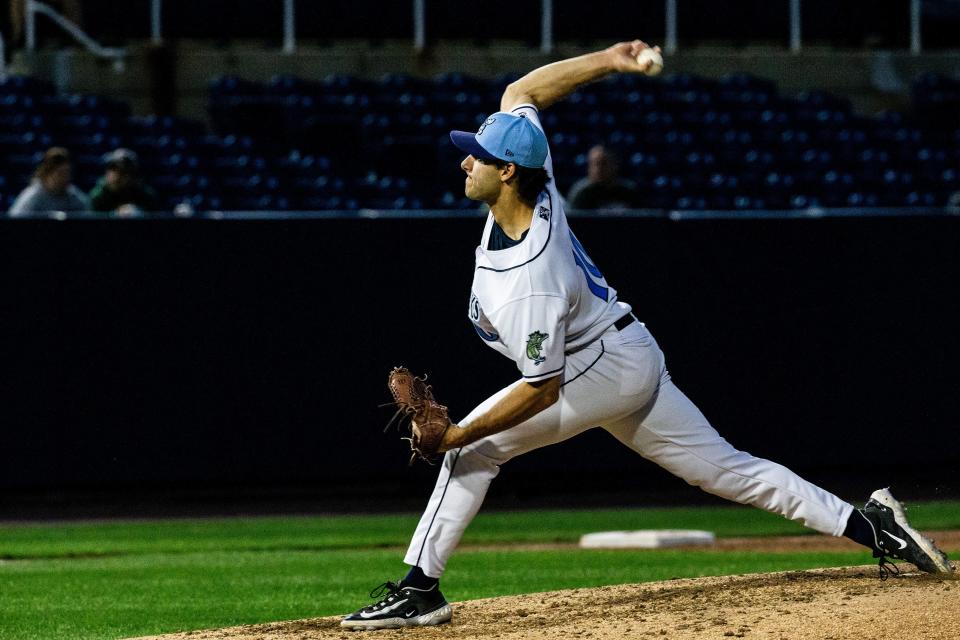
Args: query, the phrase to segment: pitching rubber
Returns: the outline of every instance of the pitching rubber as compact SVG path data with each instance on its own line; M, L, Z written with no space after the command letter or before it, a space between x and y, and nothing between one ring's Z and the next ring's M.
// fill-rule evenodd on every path
M908 523L904 509L901 503L893 497L888 489L879 489L870 494L872 499L889 508L893 511L896 522L903 529L934 563L940 572L949 573L953 571L952 567L944 554L927 538L911 527Z

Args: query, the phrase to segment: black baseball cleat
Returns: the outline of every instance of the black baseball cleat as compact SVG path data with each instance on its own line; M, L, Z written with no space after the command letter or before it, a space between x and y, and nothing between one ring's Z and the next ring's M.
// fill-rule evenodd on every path
M887 556L913 563L921 570L930 573L949 573L953 570L945 554L937 548L933 542L911 527L907 520L902 504L894 498L888 489L879 489L871 494L870 498L861 512L872 526L875 540L873 556L881 558L881 577L884 578L884 561Z
M373 590L370 595L373 598L382 598L375 604L360 609L342 620L341 626L351 630L365 630L388 629L415 626L433 626L449 622L452 616L452 608L441 594L437 584L427 590L418 589L401 583L397 584L388 581Z

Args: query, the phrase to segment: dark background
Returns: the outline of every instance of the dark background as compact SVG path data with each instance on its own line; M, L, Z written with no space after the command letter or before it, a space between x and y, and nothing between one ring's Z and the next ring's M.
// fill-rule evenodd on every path
M457 417L516 377L515 365L483 346L465 317L474 256L482 219L17 221L0 224L0 358L4 372L0 398L0 516L109 515L173 511L417 509L432 486L435 468L407 468L405 442L381 431L389 416L386 374L395 364L430 373L437 393ZM790 466L850 499L862 500L875 488L893 482L900 495L931 498L960 495L957 421L960 219L953 217L870 218L804 220L701 220L577 218L571 224L609 281L657 336L675 380L734 445ZM583 503L632 504L702 500L704 495L628 451L599 429L507 464L490 497L494 507Z
M861 0L805 0L800 4L805 44L853 47L908 48L910 0L866 3ZM786 47L789 40L789 0L737 0L729 4L706 0L682 0L677 3L678 36L682 47L705 45L721 40L744 44L768 43ZM362 38L374 43L386 39L412 39L413 20L412 1L356 0L295 1L298 37L322 44L345 38ZM163 5L164 34L171 38L218 38L225 43L237 39L260 39L274 47L282 38L282 3L272 4L219 1L166 0ZM481 44L507 39L539 45L541 0L522 0L507 6L466 5L434 0L426 0L425 14L427 41L432 44L466 38ZM575 42L613 41L634 37L639 29L652 41L662 40L665 27L665 4L663 0L640 0L628 3L606 0L585 3L579 0L554 0L554 34L557 39ZM120 3L115 0L83 0L84 26L92 36L112 44L149 36L150 2ZM956 30L960 23L960 5L954 0L924 0L922 34L926 49L956 47Z

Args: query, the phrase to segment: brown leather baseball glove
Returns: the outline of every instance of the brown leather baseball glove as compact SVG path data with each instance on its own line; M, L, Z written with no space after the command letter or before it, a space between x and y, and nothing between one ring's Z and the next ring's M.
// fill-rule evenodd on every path
M394 422L399 420L401 430L405 429L404 421L409 424L410 434L409 440L412 451L410 465L418 458L430 463L432 457L436 455L447 430L451 425L446 407L436 402L431 387L425 383L426 376L417 377L404 367L396 367L389 373L388 386L398 410L387 426L388 429Z

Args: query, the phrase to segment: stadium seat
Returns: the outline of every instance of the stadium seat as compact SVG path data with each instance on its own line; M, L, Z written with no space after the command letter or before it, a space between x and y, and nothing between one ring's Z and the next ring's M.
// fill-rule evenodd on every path
M14 75L0 85L0 172L5 177L2 198L20 189L45 149L58 143L72 150L78 179L91 182L102 172L101 154L123 145L138 151L146 174L169 201L189 201L194 207L357 208L435 207L476 208L450 185L459 178L461 154L447 140L448 129L475 130L494 106L501 90L516 74L488 80L460 73L448 73L429 79L394 73L373 81L338 74L315 82L282 74L262 83L225 75L209 83L208 108L211 124L177 118L131 116L129 105L97 96L58 95L51 84ZM959 187L956 168L960 163L960 82L939 75L923 76L912 85L913 113L885 112L871 118L853 114L849 101L823 91L804 92L795 98L783 98L770 80L735 73L716 81L681 73L657 79L628 75L615 76L577 92L542 115L554 152L556 180L563 190L585 173L586 152L601 141L622 155L622 172L642 185L645 205L658 207L751 209L760 206L937 206Z

